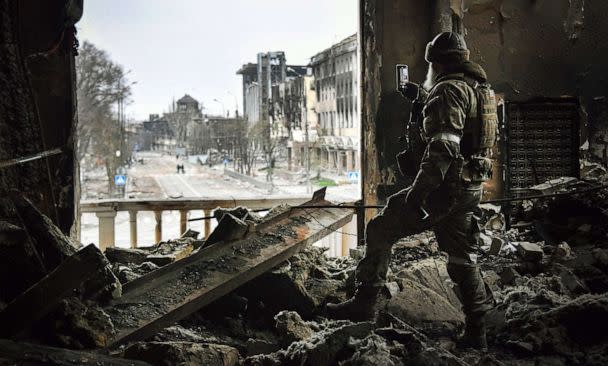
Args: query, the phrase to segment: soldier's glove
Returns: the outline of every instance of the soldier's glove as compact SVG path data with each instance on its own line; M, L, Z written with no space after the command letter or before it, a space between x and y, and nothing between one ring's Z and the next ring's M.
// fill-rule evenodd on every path
M417 83L408 82L404 87L399 89L400 90L402 95L409 100L412 101L418 98L420 93L421 89L420 85L416 84Z

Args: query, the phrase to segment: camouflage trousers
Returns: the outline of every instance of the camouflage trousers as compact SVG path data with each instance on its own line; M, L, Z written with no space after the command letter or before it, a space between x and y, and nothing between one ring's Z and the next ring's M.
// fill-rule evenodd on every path
M418 208L406 204L405 199L409 190L405 189L391 196L382 211L370 221L366 228L366 254L356 268L356 281L358 289L375 288L382 286L385 282L391 256L391 250L394 243L401 238L431 229L434 231L440 250L448 254L448 272L451 278L457 285L465 315L487 310L486 291L475 256L475 250L478 244L479 228L473 212L480 202L483 189L459 189L458 192L432 193L427 200L424 208L430 215L425 219Z

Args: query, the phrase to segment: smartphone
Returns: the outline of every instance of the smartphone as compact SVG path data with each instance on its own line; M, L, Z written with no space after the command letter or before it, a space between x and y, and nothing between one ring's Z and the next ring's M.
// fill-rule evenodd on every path
M396 67L396 80L397 90L399 91L403 91L406 87L409 81L409 70L408 65L404 64L397 64Z

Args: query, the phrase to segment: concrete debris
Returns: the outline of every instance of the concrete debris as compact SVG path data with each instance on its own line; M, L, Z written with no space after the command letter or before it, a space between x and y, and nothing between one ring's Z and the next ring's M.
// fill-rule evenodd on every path
M9 195L24 226L27 232L32 239L35 245L35 249L45 268L47 273L51 271L58 266L66 259L75 253L81 246L63 233L50 219L42 214L32 203L32 202L18 191L12 191Z
M386 310L401 319L411 324L423 325L425 323L450 323L461 326L465 318L459 308L454 306L445 295L445 293L437 292L423 285L419 282L408 279L404 279L401 284L402 291L388 301L386 306ZM446 288L445 291L453 291L452 288Z
M0 339L0 363L4 365L48 365L50 364L58 366L98 366L102 365L123 366L150 366L151 364L146 362L126 359L109 356L96 352L75 351L66 349L51 347L39 344L25 343L2 339Z
M488 255L492 255L496 256L499 255L505 243L503 239L496 237L492 237L490 247L488 251Z
M494 215L488 219L484 227L488 230L497 231L501 231L505 229L506 225L506 221L504 215L501 213Z
M571 247L565 242L560 242L555 248L555 249L552 254L552 260L559 262L568 260L573 258L573 253Z
M127 264L129 263L138 265L147 261L146 257L151 253L140 249L130 249L114 247L107 247L104 253L107 259L112 263L120 263Z
M356 323L345 321L329 323L326 328L316 333L311 337L305 340L292 343L288 348L268 355L259 355L247 358L244 365L259 366L289 365L330 366L335 365L346 356L350 338L362 338L370 334L374 328L374 324L370 322Z
M250 223L254 223L254 224L262 222L262 217L255 213L244 207L234 207L236 208L229 209L219 208L214 210L213 213L214 218L219 222L223 217L224 215L229 214L245 222Z
M185 318L272 269L287 260L295 253L343 226L352 219L353 212L344 208L295 210L291 210L289 215L281 215L257 225L254 231L244 239L199 249L195 254L127 283L122 297L113 301L103 309L112 317L117 332L110 343L116 345L148 338L167 326ZM320 196L307 204L329 204ZM273 299L286 297L284 293L274 294Z
M110 317L94 302L81 300L77 297L72 297L63 300L55 311L48 315L36 329L38 335L44 334L53 344L64 347L74 349L89 349L104 348L109 345L109 341L114 332L114 328Z
M309 247L290 258L288 262L271 271L264 274L242 287L239 292L250 299L251 307L250 311L256 312L258 317L264 318L269 325L273 323L274 315L283 310L292 310L297 312L306 319L310 319L327 302L346 300L347 292L352 291L352 282L348 281L354 273L354 261L348 258L339 258L331 259L324 256L325 248Z
M276 325L275 326L277 331L287 346L293 342L297 341L301 341L306 339L313 335L314 332L311 326L304 322L297 312L289 311L282 311L275 316Z
M373 334L362 340L354 340L349 346L356 350L352 356L341 364L344 365L385 365L389 366L404 365L403 361L397 356L391 354L391 350L385 339L376 334Z
M229 213L224 213L218 221L218 225L210 235L204 245L207 246L221 242L229 242L243 238L249 230L249 224L245 221L240 219Z
M105 302L110 299L120 297L122 289L121 285L109 268L109 264L98 248L91 244L68 258L52 272L11 302L0 314L0 323L4 325L0 330L0 335L4 336L25 335L36 323L58 307L65 298L76 294L83 299Z
M589 161L581 160L581 178L587 181L591 181L600 182L608 176L608 172L606 169L606 167L600 164L591 162Z
M579 182L577 178L571 177L563 177L554 179L541 184L536 185L529 188L530 194L535 195L544 195L557 193L565 190L571 187Z
M156 268L161 267L187 257L196 249L202 245L199 240L187 236L182 238L159 243L154 246L135 249L119 248L106 248L105 254L109 261L114 264L115 274L120 277L121 271L130 271L135 273L125 273L121 276L126 280L132 280L136 278L136 274L140 276L147 273ZM151 263L155 267L147 270Z
M544 253L541 244L537 243L523 242L512 243L516 246L518 254L520 255L523 260L533 262L538 262L542 260Z
M155 365L170 365L193 366L203 365L214 366L235 366L241 364L241 358L239 352L234 348L225 345L207 344L184 342L149 342L145 343L137 343L128 347L124 352L124 357L130 359L145 361Z
M28 239L26 231L20 227L5 221L0 221L0 302L8 303L31 286L40 280L46 274L46 270L32 242Z
M487 315L489 353L456 348L456 339L462 332L464 319L454 287L446 271L446 257L439 249L432 233L428 232L401 239L394 247L387 284L378 303L379 316L375 323L325 320L323 308L324 303L344 300L353 293L355 260L351 258L327 258L324 249L310 246L277 262L251 281L233 288L201 308L188 308L189 314L180 313L157 328L145 332L145 341L131 344L121 349L118 355L155 364L266 365L464 365L490 366L557 365L603 365L607 363L608 338L603 331L608 325L608 250L606 243L608 229L608 192L598 191L590 194L522 202L516 205L511 216L513 224L508 230L501 207L485 205L478 216L486 244L477 251L484 280L497 305ZM130 292L148 282L147 277L162 282L167 271L203 261L204 267L180 271L173 282L157 288L148 286L138 295L136 291L112 302L113 306L102 308L94 291L78 291L79 296L57 295L57 305L34 324L39 336L28 341L71 348L103 348L116 343L116 334L141 320L148 325L148 314L159 316L195 291L207 292L216 277L231 278L244 264L221 252L242 253L244 258L255 258L262 251L277 245L282 238L296 238L288 229L271 227L267 239L253 246L231 247L242 241L197 249L198 240L190 236L135 250L111 249L105 254L113 263L111 269ZM266 216L262 221L244 210L216 211L224 218L249 225L269 225ZM149 260L163 256L175 258L161 270ZM20 232L18 226L0 225L0 232ZM272 216L284 221L286 209L277 209ZM205 252L219 249L213 260L205 260ZM91 289L102 287L103 282L90 284ZM308 225L303 221L295 220L294 225ZM260 233L254 229L246 238ZM15 305L8 303L4 313ZM56 269L67 265L70 257ZM363 253L362 247L352 253Z
M187 229L181 236L182 239L187 238L198 239L198 236L201 234L199 233L201 232L190 229Z
M122 284L132 281L150 272L159 268L161 268L154 263L150 262L144 262L139 265L126 264L124 265L117 262L112 266L112 270L121 283Z
M515 283L515 279L520 276L518 272L512 267L508 266L508 267L503 268L499 275L500 275L500 280L502 285L507 286L513 285Z

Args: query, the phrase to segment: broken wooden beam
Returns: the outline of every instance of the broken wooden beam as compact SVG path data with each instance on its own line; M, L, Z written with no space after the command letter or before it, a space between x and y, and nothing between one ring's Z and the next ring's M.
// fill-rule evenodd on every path
M352 219L353 210L339 208L299 208L297 206L258 225L243 239L227 243L221 242L201 250L194 254L126 284L122 298L113 301L105 310L112 318L117 335L109 343L115 346L124 343L148 338L164 328L184 318L208 304L229 293L247 282L270 270L291 257L307 245L314 243L348 223ZM322 197L318 197L304 205L329 205Z
M50 364L60 366L67 366L84 365L97 366L101 365L108 366L145 366L150 364L146 362L119 358L97 353L81 351L75 351L66 349L44 346L44 345L15 342L10 340L0 339L0 364L5 365L46 365Z
M109 263L97 247L91 244L68 258L53 271L12 301L0 314L0 337L6 337L17 336L25 333L38 321L55 309L64 298L80 293L86 298L98 298L104 293L111 293L114 298L120 296L121 286L119 282L108 267Z

